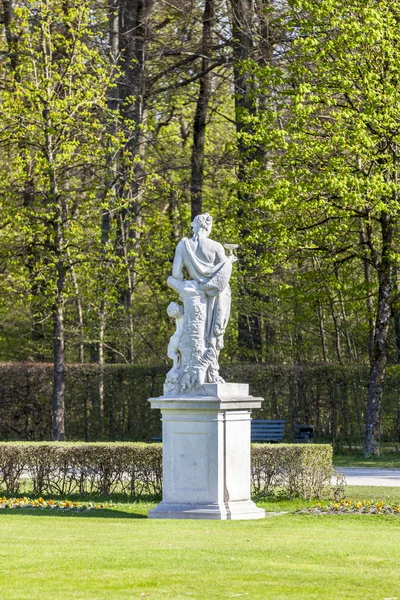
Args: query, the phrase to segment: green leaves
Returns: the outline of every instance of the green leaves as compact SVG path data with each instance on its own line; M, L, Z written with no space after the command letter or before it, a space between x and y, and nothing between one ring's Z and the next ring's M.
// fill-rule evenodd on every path
M254 83L253 109L242 117L243 128L242 139L247 147L246 156L257 156L246 168L246 174L239 188L246 196L247 204L239 209L245 217L240 224L248 245L249 267L244 275L258 292L263 288L267 297L277 294L278 298L305 303L310 308L316 297L320 299L319 336L336 337L335 355L347 334L339 329L336 305L344 302L371 323L371 313L384 256L396 270L400 257L400 247L396 237L384 240L385 233L382 229L382 215L388 215L397 222L400 215L398 165L400 122L400 89L398 84L400 65L400 10L396 3L350 0L314 1L294 0L280 14L281 29L286 32L287 46L276 50L266 68L255 61L244 65ZM354 335L358 337L359 319L354 318ZM341 327L348 327L345 317L340 317Z

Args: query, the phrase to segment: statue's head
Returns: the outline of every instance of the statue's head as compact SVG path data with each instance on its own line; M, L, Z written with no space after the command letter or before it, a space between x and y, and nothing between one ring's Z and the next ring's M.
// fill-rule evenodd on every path
M209 213L204 213L195 217L191 224L195 235L199 234L200 230L204 230L207 236L210 234L212 226L212 217Z
M171 302L168 306L167 309L167 313L169 317L176 319L182 316L183 314L183 306L175 302Z

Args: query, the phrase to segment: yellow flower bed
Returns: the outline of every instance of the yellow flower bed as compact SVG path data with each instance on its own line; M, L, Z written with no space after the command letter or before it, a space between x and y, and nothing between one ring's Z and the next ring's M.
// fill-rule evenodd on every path
M79 511L95 509L95 510L100 509L109 508L111 504L102 504L73 502L69 500L55 500L51 499L45 500L41 497L37 499L33 499L28 497L8 498L4 496L2 499L0 496L0 509L13 508L29 508L52 509L75 511Z
M352 501L350 500L343 500L343 501L331 503L326 505L318 504L314 507L300 510L296 513L305 514L388 514L400 516L400 506L383 502L381 501L375 502L367 500Z

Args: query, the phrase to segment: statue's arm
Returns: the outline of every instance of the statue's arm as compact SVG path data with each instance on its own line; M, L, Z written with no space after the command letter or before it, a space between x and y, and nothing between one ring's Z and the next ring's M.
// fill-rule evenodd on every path
M177 246L173 263L172 272L172 277L175 279L183 280L184 276L183 275L183 244L181 240Z
M179 339L182 335L184 326L184 315L182 314L181 316L176 319L176 334Z
M168 276L167 282L168 286L178 293L179 295L183 292L184 292L186 282L181 279L178 279L172 276Z

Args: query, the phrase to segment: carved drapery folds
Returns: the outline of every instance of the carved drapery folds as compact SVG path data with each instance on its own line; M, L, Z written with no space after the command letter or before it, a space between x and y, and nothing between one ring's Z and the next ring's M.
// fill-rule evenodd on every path
M182 305L172 301L168 308L168 315L176 320L176 330L170 340L168 348L168 355L173 361L173 365L166 378L166 391L170 394L183 394L193 392L205 383L225 383L219 375L218 355L223 346L223 337L230 317L231 293L229 282L232 270L232 265L236 258L232 253L227 257L221 244L209 239L212 225L212 217L207 214L196 216L192 224L194 234L192 238L183 238L177 246L174 260L172 276L168 277L168 285L179 294ZM184 280L184 268L189 275L189 280Z

